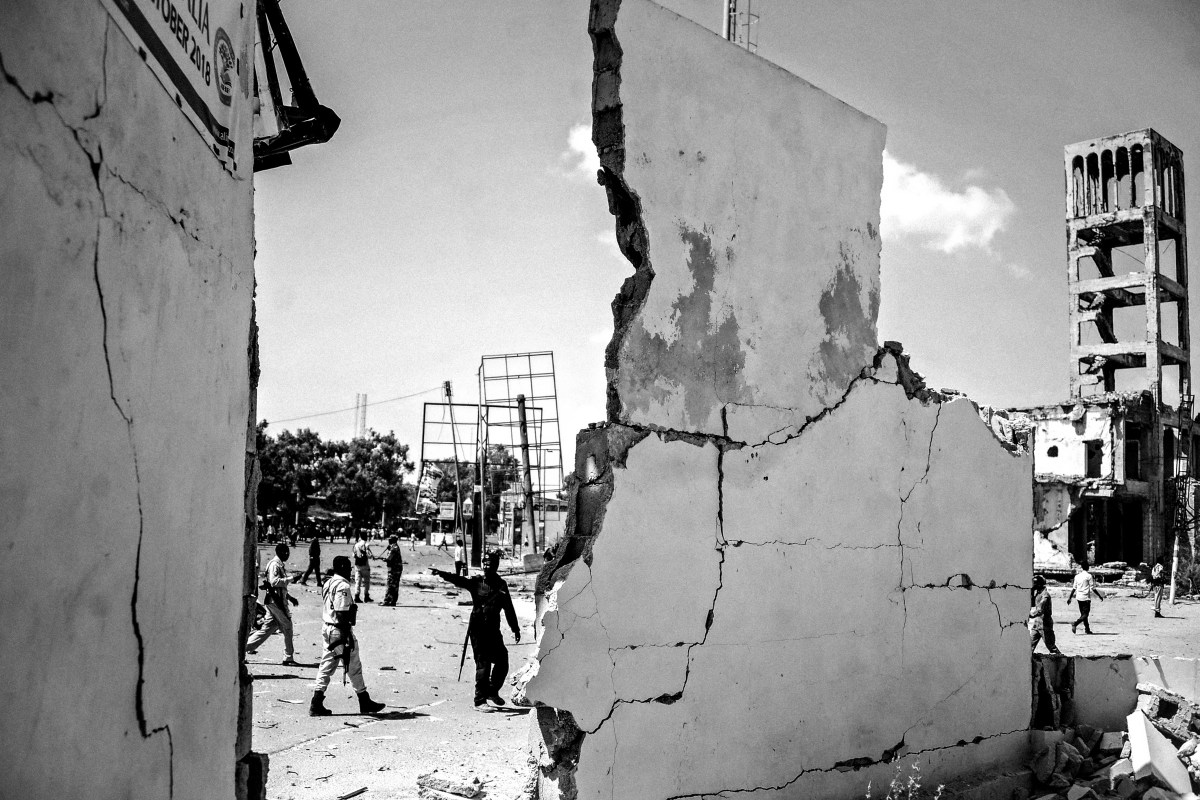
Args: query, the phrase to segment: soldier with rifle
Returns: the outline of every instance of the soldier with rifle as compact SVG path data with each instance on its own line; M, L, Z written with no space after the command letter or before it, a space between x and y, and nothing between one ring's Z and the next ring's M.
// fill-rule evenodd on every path
M251 635L246 644L245 653L254 654L262 643L276 632L282 633L284 639L285 659L280 663L285 666L298 666L294 659L293 627L288 604L298 605L298 601L288 593L287 589L290 579L285 564L290 554L290 547L285 543L278 543L275 548L276 556L268 564L265 577L261 586L265 591L264 604L269 617L263 625Z
M332 713L324 704L325 692L339 662L344 664L345 674L357 694L361 714L374 714L383 710L386 705L371 698L364 682L357 641L352 629L356 622L357 606L351 601L351 561L346 555L333 558L331 574L323 587L322 636L324 648L310 706L310 716L326 716Z

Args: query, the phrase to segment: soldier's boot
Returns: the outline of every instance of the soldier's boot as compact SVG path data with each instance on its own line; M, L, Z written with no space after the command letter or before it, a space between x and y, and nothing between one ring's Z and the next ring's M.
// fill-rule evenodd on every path
M380 712L385 708L385 704L371 699L368 691L365 690L357 694L359 703L360 713L365 714L374 714Z
M315 691L311 700L309 712L310 716L326 716L332 714L331 710L324 706L324 701L325 693L322 691Z

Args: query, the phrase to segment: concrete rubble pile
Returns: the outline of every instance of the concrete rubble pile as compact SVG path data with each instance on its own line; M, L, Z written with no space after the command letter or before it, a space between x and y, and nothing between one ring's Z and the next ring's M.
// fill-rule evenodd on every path
M1138 708L1126 718L1126 731L1102 731L1085 724L1058 730L1035 731L1035 754L1030 766L1039 789L1032 795L1039 800L1058 798L1077 800L1119 798L1123 800L1170 800L1195 798L1194 790L1200 787L1200 707L1181 695L1150 683L1138 683Z
M465 777L435 770L417 777L418 791L418 797L422 800L461 800L465 798L475 798L481 796L483 788L482 783L478 777Z

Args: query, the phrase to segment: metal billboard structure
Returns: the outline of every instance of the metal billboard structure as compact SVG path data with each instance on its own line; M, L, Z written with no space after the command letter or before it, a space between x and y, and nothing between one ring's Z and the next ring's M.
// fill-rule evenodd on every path
M559 421L555 367L553 350L519 353L486 355L481 358L478 374L481 415L485 407L514 407L524 404L532 416L539 410L540 424L527 424L528 462L531 494L538 522L534 530L533 550L540 550L551 528L563 521L565 504L558 499L564 487L564 470Z
M449 535L460 533L469 540L472 566L479 566L487 533L483 511L494 493L490 487L507 486L520 480L520 464L505 464L505 456L521 460L520 408L516 405L447 402L424 403L416 512L420 515L431 515L438 520L439 531L430 535L440 543ZM542 409L526 408L526 429L529 440L540 441L542 434ZM447 472L458 474L453 501L439 502L438 488ZM469 478L470 488L464 491L461 484Z

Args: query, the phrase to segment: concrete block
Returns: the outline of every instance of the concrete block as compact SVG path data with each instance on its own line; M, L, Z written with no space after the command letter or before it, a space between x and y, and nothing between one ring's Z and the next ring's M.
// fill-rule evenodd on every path
M1134 772L1134 776L1140 778L1153 776L1178 794L1191 793L1191 782L1187 770L1177 757L1175 748L1166 737L1160 733L1141 711L1135 711L1127 717L1131 754L1131 762Z
M1095 798L1096 796L1090 786L1084 784L1076 783L1069 788L1066 793L1066 800L1083 800L1086 798Z
M434 770L434 771L417 776L417 783L420 788L432 790L463 798L474 798L482 792L483 785L478 777L468 777Z
M1123 731L1106 731L1101 737L1097 750L1098 754L1103 755L1119 755L1125 743L1125 735Z
M1161 730L1178 740L1187 740L1200 731L1200 706L1180 694L1151 683L1140 683L1136 685L1139 692L1138 709Z

